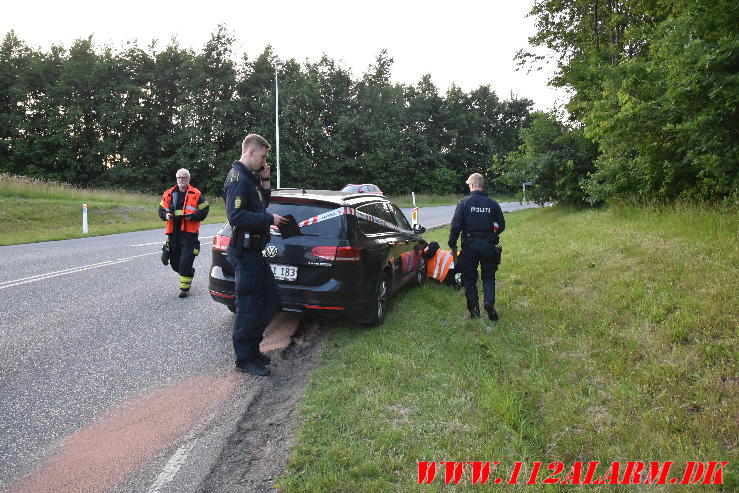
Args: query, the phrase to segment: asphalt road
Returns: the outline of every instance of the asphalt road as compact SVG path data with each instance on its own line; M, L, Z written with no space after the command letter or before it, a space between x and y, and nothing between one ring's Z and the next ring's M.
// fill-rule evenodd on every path
M201 229L201 253L195 262L196 273L190 298L178 299L178 275L159 261L164 229L71 240L0 247L0 490L33 491L43 487L43 480L55 482L55 491L114 489L118 491L192 491L207 471L222 442L256 391L256 378L234 373L230 332L234 317L225 307L212 301L207 291L211 239L220 225L204 225ZM455 206L423 208L420 212L420 224L430 228L450 221ZM73 484L64 484L75 468L81 469Z
M419 224L429 229L443 226L451 222L456 206L437 206L420 208L419 213ZM538 207L538 205L530 202L525 203L513 202L501 202L500 205L504 213L512 212L518 210ZM412 208L403 208L402 210L408 219L410 220Z
M0 490L46 461L73 435L109 413L115 413L152 392L185 381L206 385L196 379L208 377L215 381L231 373L232 359L230 341L231 313L222 306L211 301L206 289L207 274L210 263L209 239L202 239L203 252L196 260L196 274L192 297L182 300L178 298L178 276L159 260L163 229L81 239L0 247L0 396ZM201 237L213 236L219 225L205 225L201 230ZM204 404L200 401L180 404L185 409L200 409ZM153 459L142 452L137 464Z

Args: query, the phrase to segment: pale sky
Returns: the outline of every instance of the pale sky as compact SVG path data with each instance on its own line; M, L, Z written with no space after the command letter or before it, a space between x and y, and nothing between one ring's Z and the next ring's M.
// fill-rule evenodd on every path
M393 59L392 81L414 85L426 72L443 94L453 82L467 92L488 83L501 99L508 99L511 94L532 99L536 109L545 110L567 101L565 93L546 86L554 65L539 71L515 71L514 55L518 49L530 49L526 38L534 33L534 20L525 16L535 0L448 0L443 2L434 0L377 0L360 2L348 0L274 0L262 2L215 0L206 1L136 0L109 2L98 0L6 0L1 7L0 36L12 30L29 45L47 50L54 43L69 47L74 40L93 35L93 43L120 48L127 41L137 39L140 47L147 47L153 38L159 40L159 49L164 48L172 37L176 37L180 45L199 51L220 23L235 36L234 52L239 58L244 52L253 60L269 43L280 58L316 62L324 52L359 78L385 48Z

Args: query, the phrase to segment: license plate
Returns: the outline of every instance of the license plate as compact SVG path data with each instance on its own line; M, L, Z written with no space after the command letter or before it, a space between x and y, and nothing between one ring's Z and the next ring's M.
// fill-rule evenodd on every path
M275 278L281 280L293 281L297 279L298 269L296 266L292 266L279 264L270 264Z

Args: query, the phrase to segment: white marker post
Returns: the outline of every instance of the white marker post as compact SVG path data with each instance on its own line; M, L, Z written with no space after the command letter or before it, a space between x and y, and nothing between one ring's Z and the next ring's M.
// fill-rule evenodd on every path
M88 208L87 204L83 204L82 209L82 224L83 234L86 235L88 234Z
M413 205L412 214L412 227L415 227L418 223L418 208L416 207L415 192L412 192L412 201Z

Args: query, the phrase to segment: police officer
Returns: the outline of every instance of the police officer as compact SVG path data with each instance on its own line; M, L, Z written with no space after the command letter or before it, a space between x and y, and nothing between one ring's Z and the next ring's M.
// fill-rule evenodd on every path
M498 203L490 198L484 191L484 177L479 173L473 173L466 181L471 192L469 196L461 200L457 205L451 226L448 243L451 249L456 252L456 242L461 232L462 238L462 250L459 261L468 309L472 318L480 317L477 283L477 274L478 262L481 267L485 309L491 321L498 321L498 316L495 307L495 272L500 261L501 248L497 246L498 236L506 228L502 211Z
M265 159L271 146L264 138L256 134L248 134L242 142L242 157L234 162L224 184L224 197L227 217L233 231L226 256L234 267L236 284L236 313L233 331L233 343L236 359L235 370L261 376L268 376L271 372L266 366L270 361L268 357L260 352L259 347L264 331L280 305L280 294L271 269L262 252L269 240L269 227L287 222L282 216L265 212L271 196L270 183L270 168Z
M165 232L168 236L167 245L169 252L169 257L163 256L163 263L169 262L173 270L179 274L180 288L179 298L187 298L195 272L193 263L200 250L200 244L198 237L201 221L205 220L209 211L209 205L200 191L196 188L190 185L190 172L183 168L176 171L176 178L177 184L164 192L158 211L160 218L166 222Z

